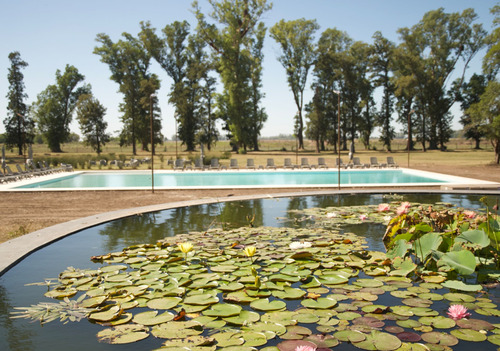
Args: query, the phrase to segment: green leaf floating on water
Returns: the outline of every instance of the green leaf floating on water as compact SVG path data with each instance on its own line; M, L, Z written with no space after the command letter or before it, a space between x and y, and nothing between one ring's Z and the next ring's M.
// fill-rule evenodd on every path
M286 307L286 303L282 301L278 300L269 301L269 299L260 299L253 301L252 301L249 306L256 310L263 311L269 311L280 310Z
M99 341L111 344L124 344L131 343L147 338L149 334L148 328L141 325L136 325L132 324L130 325L122 325L100 331L97 335Z
M133 317L133 322L137 324L149 326L155 325L163 323L170 321L174 319L174 315L169 312L165 312L159 315L158 316L158 311L154 310L155 311L148 311L137 314Z
M313 299L306 299L302 301L301 300L301 305L308 308L317 309L328 309L333 308L336 304L337 306L337 301L333 299L329 298L319 298L315 300Z
M461 281L452 280L448 280L440 284L443 285L441 286L451 289L473 292L482 290L482 286L478 284L465 284L465 283Z
M229 317L239 315L242 310L242 307L238 305L231 304L225 303L217 303L219 304L212 305L210 309L203 311L203 315L217 317Z

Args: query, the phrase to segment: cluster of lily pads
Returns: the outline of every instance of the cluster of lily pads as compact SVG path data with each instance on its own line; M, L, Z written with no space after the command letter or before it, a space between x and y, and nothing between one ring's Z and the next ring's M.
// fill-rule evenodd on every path
M481 342L486 341L493 345L500 345L500 324L492 323L500 314L497 305L481 285L448 279L447 271L438 272L422 269L409 257L390 257L386 253L368 250L364 237L341 230L342 223L360 223L366 221L388 223L392 220L388 211L380 211L377 206L302 210L302 214L316 220L309 228L276 228L264 227L227 230L216 229L179 235L151 244L135 245L118 252L91 257L100 267L88 270L69 268L60 274L58 281L45 295L50 298L61 299L60 303L44 303L20 309L16 316L39 320L43 323L57 319L64 322L85 319L105 326L96 336L100 341L115 344L132 343L148 338L162 339L161 350L240 350L291 351L307 346L313 349L329 349L345 343L366 350L448 350L461 340ZM461 305L471 311L470 319L452 318L446 313L451 305Z

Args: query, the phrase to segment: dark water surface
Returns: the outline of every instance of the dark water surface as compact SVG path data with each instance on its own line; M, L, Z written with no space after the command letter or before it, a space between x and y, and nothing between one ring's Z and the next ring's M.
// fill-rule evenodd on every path
M255 216L254 226L288 226L295 222L287 210L314 207L341 206L372 204L387 202L381 195L355 194L351 195L317 196L290 198L253 200L196 206L162 211L124 218L83 230L47 246L30 255L0 277L0 350L24 351L37 350L49 351L68 350L74 351L85 350L150 350L160 347L163 340L151 336L137 344L121 345L111 345L98 343L96 335L103 327L84 320L78 323L69 323L65 325L57 321L42 326L24 319L11 319L10 315L15 307L24 307L41 302L56 302L43 296L47 289L43 286L26 286L26 284L57 278L58 274L70 266L81 269L99 267L90 261L91 256L117 251L134 244L153 243L160 239L180 233L206 230L213 224L219 226L221 221L233 227L247 226L246 216ZM405 201L425 203L449 202L461 207L475 209L484 207L479 200L480 196L464 195L431 195L413 194L404 196ZM381 240L385 228L379 225L363 224L345 229L365 236L372 250L384 250ZM497 350L494 346L488 342L474 345L482 350ZM472 343L460 341L459 345L461 350L469 349ZM334 349L357 349L352 346L342 344Z

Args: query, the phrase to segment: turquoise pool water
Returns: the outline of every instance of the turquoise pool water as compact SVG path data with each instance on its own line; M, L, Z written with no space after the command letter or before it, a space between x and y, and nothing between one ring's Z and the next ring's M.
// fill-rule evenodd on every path
M298 186L334 186L338 184L338 171L274 171L268 172L252 171L248 172L190 172L154 173L154 187L185 187L189 188L222 187L263 187ZM46 188L50 189L71 188L142 188L151 187L151 173L141 172L84 172L45 181L24 185L16 188ZM442 179L427 177L401 170L364 170L360 171L352 170L342 170L341 175L341 185L356 185L367 184L371 185L388 184L392 185L398 184L447 183Z

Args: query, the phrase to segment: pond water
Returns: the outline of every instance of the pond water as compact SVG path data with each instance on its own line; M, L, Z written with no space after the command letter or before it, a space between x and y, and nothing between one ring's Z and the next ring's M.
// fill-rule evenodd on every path
M84 320L78 323L69 323L64 325L56 321L41 326L24 319L14 319L8 318L15 307L28 306L44 301L55 302L43 296L47 289L43 286L26 286L34 282L42 282L47 279L55 280L60 272L71 266L77 268L95 268L99 265L90 261L90 256L119 251L128 246L143 243L154 243L162 238L192 231L203 231L223 221L227 226L236 227L249 225L246 216L255 216L254 226L303 226L309 221L297 221L288 210L315 207L342 206L377 204L387 201L380 195L354 194L352 195L320 196L242 201L197 206L162 211L124 218L83 230L47 246L30 255L0 277L0 350L24 351L35 350L53 351L62 350L137 350L138 344L118 345L110 345L97 342L96 334L104 327ZM448 202L464 208L477 209L483 206L478 196L467 195L429 195L416 194L403 196L405 201L425 203ZM360 224L345 229L366 237L370 249L385 251L381 240L385 227L381 225L369 224ZM164 340L151 337L140 342L140 350L150 350L160 347ZM469 349L473 343L461 341L454 349L463 350ZM496 350L495 346L487 342L480 344L481 350ZM339 349L348 350L358 348L343 343ZM390 297L377 303L391 305Z

